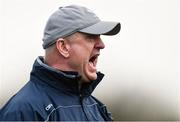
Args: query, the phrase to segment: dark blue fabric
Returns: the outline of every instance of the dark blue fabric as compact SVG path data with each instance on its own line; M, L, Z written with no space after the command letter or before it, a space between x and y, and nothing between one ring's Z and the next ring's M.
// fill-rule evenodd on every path
M79 85L79 81L81 77L75 72L62 72L52 68L43 63L43 57L38 57L33 66L30 77L30 81L16 94L1 108L0 113L0 121L112 121L111 115L107 111L105 105L91 95L91 94L95 88L102 79L104 75L99 72L97 73L98 77L97 80L93 81L90 83L83 84L82 86Z

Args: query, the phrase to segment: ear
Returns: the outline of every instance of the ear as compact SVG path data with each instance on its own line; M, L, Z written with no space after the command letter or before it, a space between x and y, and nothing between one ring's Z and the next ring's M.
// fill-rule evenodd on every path
M69 50L70 46L69 45L65 39L59 38L56 42L56 47L58 51L63 57L68 58L69 56Z

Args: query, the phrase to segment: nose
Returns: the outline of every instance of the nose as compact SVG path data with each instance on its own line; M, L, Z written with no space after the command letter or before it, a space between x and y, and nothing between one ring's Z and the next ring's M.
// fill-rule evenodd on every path
M96 40L95 48L100 49L104 49L105 47L105 45L100 37Z

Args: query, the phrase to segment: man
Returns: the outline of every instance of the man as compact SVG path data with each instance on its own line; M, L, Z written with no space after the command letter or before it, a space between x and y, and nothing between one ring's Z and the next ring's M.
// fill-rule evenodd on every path
M58 10L52 14L47 22L44 32L43 43L43 47L45 50L45 56L43 57L41 56L37 58L33 66L30 76L30 80L17 94L12 97L0 111L0 120L4 121L8 120L17 121L23 121L21 120L30 121L99 121L112 121L111 115L107 111L105 105L95 98L91 94L95 88L102 79L104 75L102 73L98 72L96 68L98 57L100 54L100 50L104 48L105 46L100 37L100 35L113 35L117 34L120 30L120 23L116 22L109 22L101 21L93 12L88 9L84 7L75 5L70 5L72 6L60 7Z

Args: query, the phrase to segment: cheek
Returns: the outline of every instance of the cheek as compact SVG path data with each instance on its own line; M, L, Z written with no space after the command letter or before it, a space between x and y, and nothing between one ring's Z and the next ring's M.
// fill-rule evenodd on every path
M89 56L90 56L92 48L89 44L89 46L87 45L74 45L71 49L71 51L70 52L72 57L77 58L84 59L88 57Z
M88 56L89 54L86 48L86 51L84 48L77 46L76 47L74 46L75 47L71 48L70 55L69 64L73 69L77 70L82 68L85 62L86 63L88 60Z

